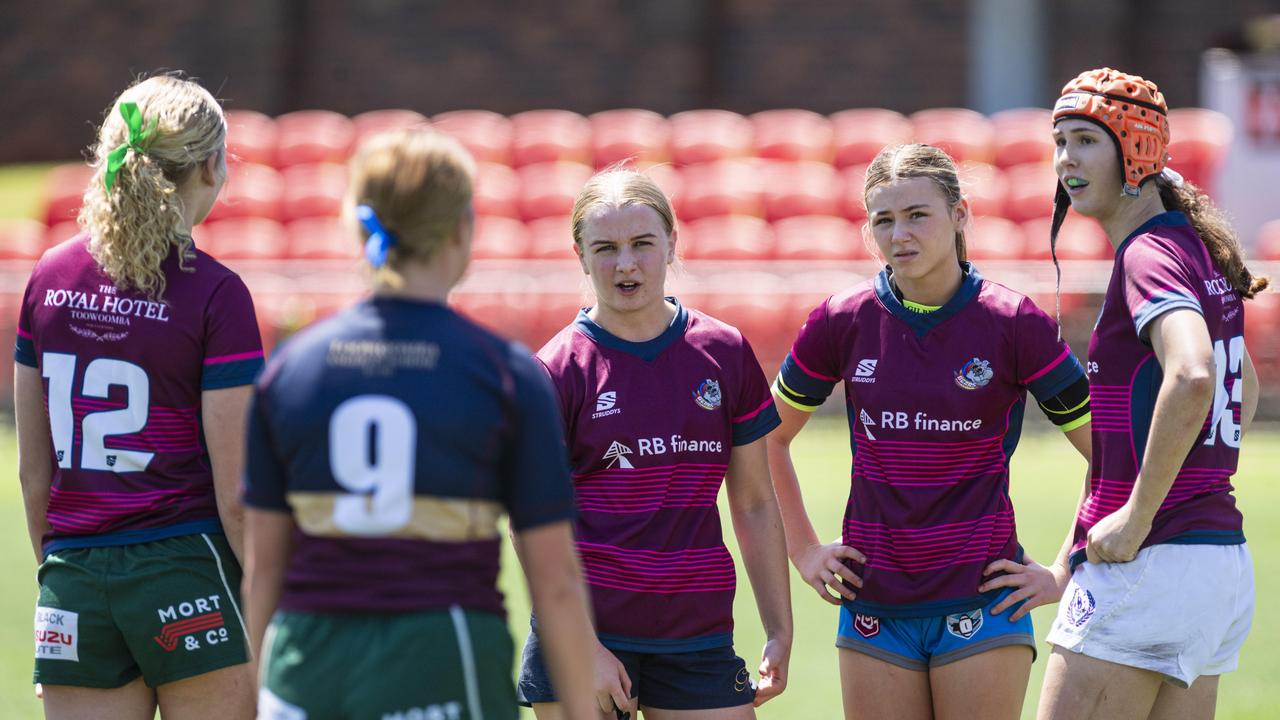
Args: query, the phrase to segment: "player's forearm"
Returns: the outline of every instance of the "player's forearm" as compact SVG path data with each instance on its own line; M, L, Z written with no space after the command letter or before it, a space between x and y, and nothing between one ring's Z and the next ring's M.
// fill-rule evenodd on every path
M797 475L790 454L790 444L775 440L771 436L766 439L769 469L783 525L786 553L793 562L800 551L820 542L804 506L804 502Z
M1158 393L1143 462L1129 502L1132 510L1145 520L1151 521L1165 499L1181 467L1203 427L1214 393L1212 375L1201 372L1171 372L1165 376Z
M245 525L246 551L242 592L251 648L255 659L260 658L266 629L279 604L289 559L292 553L293 519L288 513L250 509Z
M526 574L534 613L538 620L539 637L564 717L574 720L597 717L592 660L597 641L590 617L589 600L578 563L568 521L521 531L514 534L515 545Z
M732 518L742 558L752 589L766 636L790 644L793 636L793 624L784 536L781 518L775 503L770 502L760 507L733 513Z
M1088 497L1091 489L1091 470L1086 470L1081 491L1064 540L1055 559L1055 564L1065 568L1070 568L1069 561L1071 550L1074 545L1076 521L1084 504Z
M47 512L49 503L51 479L47 473L25 473L20 470L19 475L29 536L38 565L43 559L42 540L51 528L47 518Z
M54 469L48 417L45 408L43 394L43 382L38 369L15 362L14 377L14 406L18 453L18 472L30 540L38 563L43 561L42 539L50 529L47 514L50 500Z

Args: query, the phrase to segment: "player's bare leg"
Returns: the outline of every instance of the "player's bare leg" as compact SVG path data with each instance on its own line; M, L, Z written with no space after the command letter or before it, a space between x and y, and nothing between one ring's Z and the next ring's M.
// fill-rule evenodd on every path
M164 720L252 720L256 713L256 688L250 664L246 663L216 670L193 677L159 686L156 691L161 715Z
M100 720L105 717L114 720L153 720L157 701L155 693L140 677L133 681L120 688L104 689L48 684L43 684L43 701L46 720Z
M911 670L882 661L857 651L841 648L839 654L844 716L846 720L876 720L890 717L900 720L932 720L932 695L928 672Z
M1217 693L1219 685L1219 676L1203 676L1195 680L1189 688L1180 688L1168 683L1162 683L1148 720L1212 720L1215 716Z
M1149 718L1163 683L1161 677L1154 672L1113 663L1054 647L1048 662L1037 716L1038 720L1082 720L1116 718Z
M970 718L982 718L986 720L1018 720L1025 698L1033 656L1030 647L1020 645L997 648L931 669L929 674L932 691L934 714L937 720L964 720Z

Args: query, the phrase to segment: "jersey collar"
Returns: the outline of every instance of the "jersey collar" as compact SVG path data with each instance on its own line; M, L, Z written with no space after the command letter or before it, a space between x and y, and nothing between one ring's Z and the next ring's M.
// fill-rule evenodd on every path
M891 269L887 267L876 276L874 284L875 292L883 306L892 314L910 327L917 337L922 337L932 329L960 311L978 295L982 281L982 277L975 267L967 262L961 262L964 273L960 287L952 297L936 311L925 313L918 313L906 308L894 292L890 281Z
M1131 241L1140 235L1148 233L1157 226L1176 227L1190 225L1190 220L1180 211L1166 211L1151 218L1130 233L1116 250L1116 257L1118 258Z
M647 341L635 342L622 339L604 329L588 317L588 308L581 309L574 323L576 329L599 345L631 354L647 362L654 360L668 347L683 336L688 324L688 313L675 297L664 298L676 305L676 314L671 324L658 336Z

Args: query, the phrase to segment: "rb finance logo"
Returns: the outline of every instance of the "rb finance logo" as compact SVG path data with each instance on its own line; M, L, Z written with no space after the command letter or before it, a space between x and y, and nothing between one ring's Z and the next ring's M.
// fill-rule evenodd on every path
M617 441L613 441L602 458L608 461L607 468L612 468L616 463L619 468L624 469L634 469L634 467L625 457L633 452L629 447Z
M716 380L705 379L693 393L694 400L702 408L708 410L715 410L721 406L722 400L720 386Z

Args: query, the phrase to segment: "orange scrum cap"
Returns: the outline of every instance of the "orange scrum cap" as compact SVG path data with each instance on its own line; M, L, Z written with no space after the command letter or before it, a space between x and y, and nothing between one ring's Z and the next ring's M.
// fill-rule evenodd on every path
M1085 71L1066 84L1053 110L1053 122L1072 117L1094 121L1109 132L1120 151L1125 194L1135 196L1142 181L1162 172L1169 159L1167 151L1170 138L1167 103L1154 82L1109 68Z

